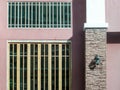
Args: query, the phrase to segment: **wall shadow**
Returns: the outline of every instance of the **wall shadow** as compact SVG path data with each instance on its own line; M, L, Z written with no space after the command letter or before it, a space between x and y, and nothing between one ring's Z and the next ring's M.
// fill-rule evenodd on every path
M84 28L84 24L86 20L86 0L73 0L72 4L73 2L73 35L71 39L72 41L72 90L85 90L85 43Z
M107 32L107 44L114 44L117 43L115 44L120 43L120 32Z

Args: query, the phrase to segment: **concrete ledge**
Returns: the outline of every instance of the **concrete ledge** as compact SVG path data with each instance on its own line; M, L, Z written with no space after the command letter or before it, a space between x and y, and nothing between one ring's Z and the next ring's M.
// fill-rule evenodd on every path
M84 23L84 29L91 28L108 28L108 23Z

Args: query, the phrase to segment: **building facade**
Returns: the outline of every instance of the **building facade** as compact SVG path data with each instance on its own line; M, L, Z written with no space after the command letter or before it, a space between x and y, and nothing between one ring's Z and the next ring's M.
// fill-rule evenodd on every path
M0 67L0 90L120 90L119 81L119 75L120 77L119 68L119 52L120 54L119 46L119 17L120 13L119 8L119 0L93 0L95 1L87 0L1 0L0 3L0 47L1 60Z

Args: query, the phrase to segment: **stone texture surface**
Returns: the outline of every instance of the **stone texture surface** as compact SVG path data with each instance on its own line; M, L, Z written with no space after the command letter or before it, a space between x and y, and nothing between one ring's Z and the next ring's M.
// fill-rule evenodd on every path
M85 32L85 41L86 39L85 44L86 44L85 48L86 54L85 52L86 58L85 56L86 60L86 64L85 66L86 70L85 75L86 73L86 89L84 90L106 90L106 29L86 29ZM94 59L96 54L100 56L101 63L99 64L101 65L96 65L96 66L92 71L89 67L90 62Z

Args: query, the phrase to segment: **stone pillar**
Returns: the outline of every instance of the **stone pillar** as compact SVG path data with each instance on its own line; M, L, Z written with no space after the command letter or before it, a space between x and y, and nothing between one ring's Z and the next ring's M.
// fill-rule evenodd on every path
M86 64L85 67L85 71L86 85L85 90L106 90L106 32L108 25L105 20L105 0L86 0L86 23L84 24L85 32L85 60Z
M86 86L85 90L106 90L106 29L104 28L86 28L85 33L85 50L86 54L85 52L86 66L85 64L86 70L85 74L86 82ZM100 62L98 65L97 65L95 56L97 55Z

